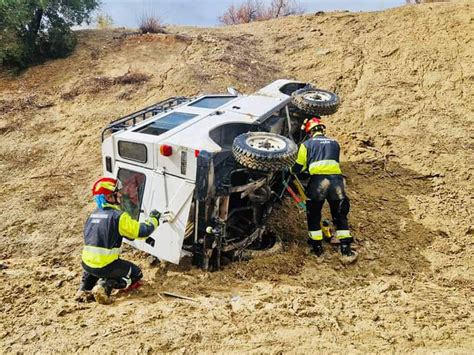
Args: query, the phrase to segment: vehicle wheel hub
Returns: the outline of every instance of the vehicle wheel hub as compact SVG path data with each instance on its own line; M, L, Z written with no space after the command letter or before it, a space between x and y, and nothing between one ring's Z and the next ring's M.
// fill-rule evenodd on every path
M253 148L260 150L272 152L274 151L278 151L283 149L286 147L286 143L282 140L281 140L276 137L249 137L247 140L247 144Z
M311 92L303 96L306 98L306 99L316 101L330 101L331 99L331 95L323 92Z

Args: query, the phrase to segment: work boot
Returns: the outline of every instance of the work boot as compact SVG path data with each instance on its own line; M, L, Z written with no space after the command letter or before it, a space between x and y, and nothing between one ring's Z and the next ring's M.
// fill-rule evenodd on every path
M137 280L139 281L136 281L129 286L120 290L119 292L122 293L128 293L137 289L144 285L144 282L141 280Z
M317 257L321 257L323 253L323 250L322 241L311 240L311 238L308 242L312 249L311 252L317 256Z
M104 304L106 305L111 304L112 301L110 296L112 289L108 283L106 279L100 279L97 283L92 290L92 293L96 302L100 304Z
M341 243L341 260L343 264L350 264L356 261L357 258L359 254L351 249L351 244L349 243Z
M88 291L79 289L76 294L74 298L75 301L85 303L92 302L94 301L94 297L91 291Z

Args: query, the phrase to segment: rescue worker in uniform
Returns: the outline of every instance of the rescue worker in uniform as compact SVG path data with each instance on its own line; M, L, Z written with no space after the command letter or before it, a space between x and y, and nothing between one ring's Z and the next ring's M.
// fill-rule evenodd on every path
M121 246L123 237L130 239L145 239L158 227L160 215L159 211L153 210L145 222L141 223L134 219L126 212L120 210L121 192L121 182L113 178L104 177L95 182L92 192L98 208L88 217L84 227L84 246L82 252L82 258L83 276L76 299L81 300L90 299L92 295L98 303L107 304L111 302L110 296L112 289L132 289L137 288L142 277L141 269L133 263L120 258Z
M348 263L355 261L358 254L351 249L353 239L349 230L348 215L350 207L349 200L345 193L344 180L339 163L340 147L337 141L325 136L325 126L317 116L306 122L302 128L311 137L300 145L296 162L292 169L293 174L308 170L310 178L307 188L308 199L306 203L309 243L313 251L319 258L323 253L323 234L321 228L321 213L325 200L328 201L334 225L337 229L336 234L340 242L340 247L342 255L342 261Z

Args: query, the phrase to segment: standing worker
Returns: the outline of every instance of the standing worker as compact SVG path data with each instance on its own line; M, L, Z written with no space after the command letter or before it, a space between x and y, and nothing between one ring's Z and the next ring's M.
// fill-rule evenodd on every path
M300 145L296 162L292 169L292 173L298 173L307 169L310 175L310 180L306 190L309 198L306 203L309 243L312 247L312 251L319 257L323 252L323 234L321 228L321 213L325 200L328 201L334 224L337 229L337 238L339 239L343 262L348 263L355 262L358 253L352 251L351 246L353 239L350 233L347 216L350 208L349 200L345 193L344 182L339 163L340 146L337 141L325 136L325 125L321 122L320 117L315 117L304 123L304 130L311 137Z
M145 223L141 223L131 217L127 212L121 211L120 207L122 182L113 178L104 177L100 179L93 185L92 192L98 207L88 218L84 227L84 245L82 253L82 266L84 270L79 290L76 296L76 300L86 300L92 294L98 303L107 304L111 302L110 296L112 289L132 289L137 288L143 275L140 268L131 262L119 258L123 236L129 239L145 239L159 226L160 213L153 209Z

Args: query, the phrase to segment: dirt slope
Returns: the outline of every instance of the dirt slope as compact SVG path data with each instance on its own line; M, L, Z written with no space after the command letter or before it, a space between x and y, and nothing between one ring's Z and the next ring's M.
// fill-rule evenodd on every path
M473 271L474 51L473 4L460 2L402 7L378 13L344 13L316 14L219 29L169 28L169 34L138 36L122 30L106 32L88 31L80 33L80 43L74 56L35 67L16 77L0 74L0 214L0 263L7 268L0 271L0 352L8 352L193 352L346 352L405 351L464 353L474 352L473 305ZM339 263L336 251L327 249L326 261L319 264L304 252L305 220L289 200L273 217L273 228L285 236L285 253L235 265L208 275L189 266L148 267L145 255L128 248L124 256L143 265L147 286L129 296L118 296L113 306L75 303L72 299L79 282L82 223L94 206L90 199L90 185L101 173L99 132L110 120L167 97L221 91L231 85L248 93L277 78L296 78L339 93L343 102L340 110L328 123L328 133L339 139L344 151L343 169L348 176L352 207L351 222L361 256L357 264L347 268ZM161 298L158 293L166 289L194 297L197 302Z

